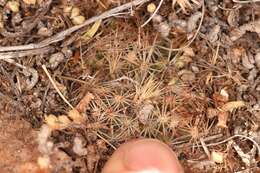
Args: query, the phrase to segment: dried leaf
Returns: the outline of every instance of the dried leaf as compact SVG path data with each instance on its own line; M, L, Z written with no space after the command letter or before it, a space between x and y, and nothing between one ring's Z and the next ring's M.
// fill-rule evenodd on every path
M79 25L83 24L84 20L85 22L85 17L81 15L77 16L72 18L72 23L75 25Z
M233 27L237 27L238 26L239 16L239 10L235 9L237 10L234 10L230 11L227 19L228 24Z
M227 122L229 114L228 112L219 112L218 116L218 120L217 127L223 128L227 128Z
M252 62L252 57L251 59L249 54L248 56L245 52L242 57L242 63L245 68L250 69L254 68L254 62Z
M74 109L73 109L69 111L68 116L74 121L72 122L79 123L80 124L85 122L87 120L81 115L83 114L80 114L78 110Z
M101 24L102 20L97 20L99 21L96 21L93 25L82 37L84 40L88 40L92 38L96 33L98 30Z
M63 116L55 117L57 116L50 114L52 115L45 116L45 121L49 128L53 129L54 130L58 130L56 129L60 130L65 128L68 127L71 122L68 118L69 117Z
M224 162L224 153L220 152L213 151L211 154L211 160L215 162L215 163L219 163L220 164Z
M229 102L223 105L221 108L222 111L229 112L227 111L231 112L235 109L240 108L245 106L245 103L242 101L232 101L230 102Z
M73 7L71 11L70 17L71 19L80 15L80 9L76 7Z
M189 33L193 31L193 30L197 28L197 23L202 16L202 13L201 12L197 12L195 13L188 19L187 26L187 32L189 32Z
M76 107L76 108L78 111L78 112L82 113L86 112L86 108L87 110L88 105L93 98L94 100L94 95L88 92L81 100Z

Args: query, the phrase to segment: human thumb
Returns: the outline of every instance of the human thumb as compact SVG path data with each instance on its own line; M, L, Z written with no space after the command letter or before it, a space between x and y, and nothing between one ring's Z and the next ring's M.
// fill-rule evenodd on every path
M102 172L103 173L183 173L183 170L175 155L171 149L165 144L157 140L151 139L140 139L142 140L137 140L126 143L120 146L114 153L106 164Z

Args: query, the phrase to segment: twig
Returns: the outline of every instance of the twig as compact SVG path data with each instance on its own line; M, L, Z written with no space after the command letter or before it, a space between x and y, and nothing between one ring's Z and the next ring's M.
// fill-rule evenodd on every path
M14 52L8 52L0 53L0 60L9 59L16 58L20 58L22 57L36 55L41 54L45 54L50 52L54 50L53 47L49 46L48 46L46 47L45 47L37 49L29 50Z
M258 143L254 140L251 138L247 136L241 135L234 135L222 141L215 143L205 145L208 146L214 146L219 145L223 143L227 142L235 138L239 137L244 138L251 141L256 147L258 151L259 155L260 153L260 147Z
M234 135L230 137L219 142L208 144L206 144L207 147L219 145L227 142L234 139L234 138L241 137L239 138L244 138L252 142L256 147L258 151L258 154L260 154L260 147L258 143L254 140L251 138L247 136L236 134L238 135ZM202 147L202 145L198 145L197 147Z
M220 134L217 134L215 135L203 138L204 142L205 142L217 139L222 137L224 135ZM172 143L171 145L177 145L181 144L181 145L177 147L183 147L184 144L182 143L185 143L189 141L190 140L186 140L184 141L177 141ZM184 137L186 138L189 136Z
M149 18L145 23L140 26L143 27L148 24L157 13L159 10L164 0L161 0L159 4L158 5L158 6L151 16Z
M135 0L131 2L130 2L118 7L114 8L103 13L101 15L95 16L85 21L83 24L74 26L55 35L44 40L39 43L33 43L25 45L15 46L4 47L0 47L0 52L11 51L16 51L33 49L37 49L42 48L51 44L54 43L58 42L64 39L65 39L65 37L82 28L86 26L99 20L101 20L110 17L118 15L116 14L122 11L130 8L134 6L137 6L143 3L150 1L151 0Z
M258 154L260 154L260 147L258 143L254 140L251 138L247 136L236 134L238 135L234 135L230 137L219 142L214 143L206 144L206 147L214 146L222 144L234 139L234 138L241 137L239 138L244 138L252 142L256 147L258 151ZM184 146L182 145L178 146L177 147L177 148L181 148ZM198 146L194 146L197 147L204 147L201 145L196 145ZM208 141L206 137L204 140L204 142Z
M205 11L205 4L204 0L202 2L202 14L200 22L198 28L195 33L192 39L185 45L179 48L169 48L162 46L157 45L157 47L158 47L165 50L170 51L179 51L184 49L190 46L196 38L199 33L201 27L204 19Z
M239 0L233 0L233 2L238 3L242 3L240 4L247 3L251 3L260 2L260 0L247 0L243 1Z
M53 86L60 96L68 106L69 106L73 109L75 109L63 95L57 86L55 82L52 78L47 69L45 65L42 65L42 67L44 71L48 77L51 82Z

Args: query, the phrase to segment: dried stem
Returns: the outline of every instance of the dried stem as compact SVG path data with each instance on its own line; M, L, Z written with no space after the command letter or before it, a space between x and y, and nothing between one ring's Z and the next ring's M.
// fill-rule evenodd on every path
M238 3L244 4L245 3L251 3L260 2L260 0L247 0L243 1L239 0L233 0L233 2Z
M25 45L14 46L4 47L0 47L0 52L11 51L19 51L24 50L37 49L45 47L53 43L55 43L65 39L66 36L70 35L74 32L86 26L99 20L118 15L119 13L120 12L133 7L133 6L137 6L143 3L150 1L151 0L135 0L131 2L130 2L118 7L114 8L103 13L101 15L95 16L85 21L83 24L74 26L55 35L44 40L39 43L33 43Z
M21 51L15 52L17 51L12 52L8 52L0 53L0 60L7 59L20 58L22 57L36 55L41 54L45 54L53 51L54 50L53 47L49 46L48 46L46 47L45 47L37 49L29 50Z

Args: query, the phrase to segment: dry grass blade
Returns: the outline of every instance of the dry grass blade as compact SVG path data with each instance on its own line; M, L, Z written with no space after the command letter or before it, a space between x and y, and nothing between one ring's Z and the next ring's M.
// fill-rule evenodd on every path
M64 101L67 105L73 109L75 108L69 103L69 102L63 95L57 86L55 82L52 78L45 65L42 65L42 67L44 71L48 77L51 82L53 86L60 96Z
M9 52L0 53L0 60L5 59L22 58L22 57L35 55L42 54L46 54L53 51L54 50L53 47L49 46L41 48L32 50L19 51Z
M226 112L228 111L232 112L233 110L237 108L244 107L245 105L246 104L242 101L231 101L233 102L229 102L222 106L221 109L222 110Z
M98 133L96 132L95 134L101 139L115 150L118 149L116 147L103 137Z

